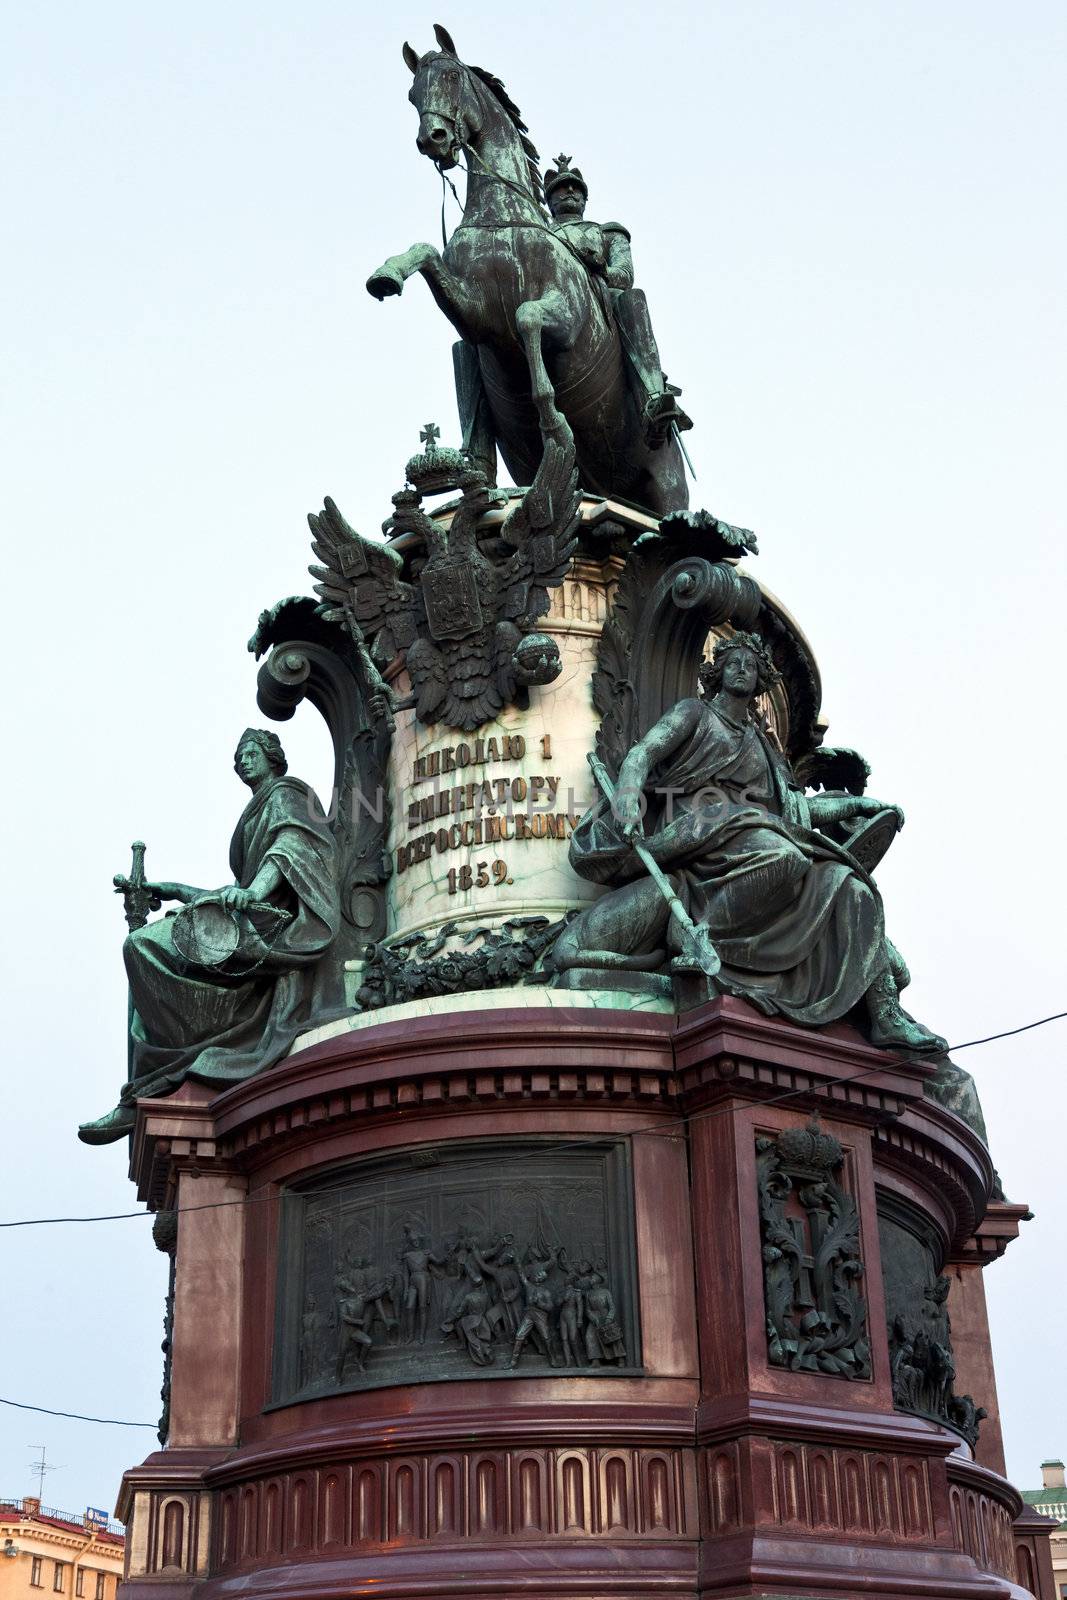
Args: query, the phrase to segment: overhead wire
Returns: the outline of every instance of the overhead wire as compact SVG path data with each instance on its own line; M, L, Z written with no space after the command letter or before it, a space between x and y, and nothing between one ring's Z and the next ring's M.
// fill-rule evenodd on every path
M821 1088L832 1091L865 1078L879 1075L889 1068L900 1065L913 1065L915 1061L900 1057L893 1057L824 1085L789 1090L756 1102L761 1108L801 1097L817 1098ZM37 1406L0 1397L0 1404L55 1417L98 1424L154 1429L158 1424L121 1419L92 1417L84 1414ZM643 1128L627 1130L627 1136L644 1132L655 1133L736 1112L741 1108L729 1105L713 1107L675 1119L660 1120ZM1061 1011L1013 1028L951 1046L945 1054L998 1041L1067 1018L1067 1011ZM0 1227L31 1226L65 1222L89 1222L123 1220L151 1215L146 1210L92 1217L24 1219L0 1223ZM541 1141L524 1151L515 1151L515 1159L603 1142L605 1134L598 1134L584 1139L554 1142ZM176 1214L279 1199L286 1191L276 1190L270 1193L254 1194L229 1200L175 1208ZM349 1188L350 1184L314 1190L317 1198ZM491 1164L500 1165L498 1155Z
M799 1098L817 1099L825 1088L825 1098L832 1100L835 1090L866 1078L876 1076L896 1066L915 1066L915 1057L888 1056L875 1065L836 1079L826 1084L790 1089L779 1094L760 1098L760 1106L779 1104ZM0 1229L55 1225L90 1224L147 1218L154 1214L144 1209L119 1213L25 1218L0 1221ZM660 1134L723 1115L736 1114L740 1108L732 1104L710 1108L626 1130L627 1137L645 1133ZM267 1192L253 1193L229 1199L184 1205L170 1209L170 1216L280 1200L289 1190L274 1188ZM1004 1039L1067 1018L1067 1011L1061 1011L1003 1031L949 1046L944 1055ZM516 1160L602 1143L606 1135L600 1133L579 1138L557 1141L538 1139L536 1144L515 1153L511 1159ZM350 1183L330 1187L319 1187L314 1190L317 1197L346 1190ZM486 1165L499 1166L499 1155L485 1161Z
M916 1064L913 1058L891 1057L877 1064L824 1084L791 1089L755 1102L761 1108L800 1098L832 1100L835 1091L859 1080L879 1075L895 1066ZM0 1221L0 1229L54 1225L93 1224L142 1218L153 1215L147 1209L122 1213L26 1218ZM156 1429L157 1423L98 1417L40 1406L0 1397L0 1405L63 1419L84 1421L99 1425ZM661 1119L644 1127L626 1129L626 1137L646 1133L657 1134L737 1112L742 1109L730 1103L670 1119ZM288 1191L277 1187L271 1191L173 1208L170 1216L283 1199ZM945 1055L1015 1036L1066 1018L1066 1010L1006 1030L953 1045L947 1048ZM540 1140L509 1158L515 1160L603 1143L606 1133L563 1141ZM439 166L442 188L441 218L442 246L446 245L445 222L445 181L459 206L463 207L454 184ZM316 1187L315 1198L346 1191L351 1183L329 1187ZM488 175L518 190L519 186L486 168ZM482 1164L472 1160L468 1165L500 1165L499 1155Z
M158 1423L131 1421L120 1419L96 1417L33 1405L0 1397L0 1404L19 1409L60 1418L85 1421L105 1425L111 1425L141 1428L158 1428Z

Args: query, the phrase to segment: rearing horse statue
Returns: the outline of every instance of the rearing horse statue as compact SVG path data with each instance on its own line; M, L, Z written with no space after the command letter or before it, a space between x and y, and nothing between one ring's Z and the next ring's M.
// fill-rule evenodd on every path
M486 71L460 62L448 32L436 26L439 49L421 57L406 43L402 54L415 79L409 97L419 113L418 149L445 172L465 157L468 180L463 216L442 253L424 242L388 259L368 280L367 290L378 299L400 294L407 278L419 271L461 338L455 349L457 394L466 447L495 482L496 446L518 486L532 483L542 454L543 432L552 432L560 411L573 431L582 488L592 493L629 500L659 517L689 504L684 468L676 435L655 447L648 442L641 422L646 396L624 351L619 328L584 262L551 228L542 205L543 188L537 155L520 114L500 81Z

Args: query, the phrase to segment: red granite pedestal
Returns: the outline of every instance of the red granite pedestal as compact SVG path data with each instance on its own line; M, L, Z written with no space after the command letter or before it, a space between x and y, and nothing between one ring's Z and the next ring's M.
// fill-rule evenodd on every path
M1013 1236L1024 1208L990 1204L990 1156L968 1127L922 1094L928 1068L894 1062L844 1026L814 1032L764 1018L742 1002L724 998L683 1016L560 1007L463 1012L367 1026L314 1047L215 1098L191 1085L167 1101L141 1102L132 1159L141 1195L156 1209L178 1207L168 1445L126 1474L119 1512L129 1524L126 1600L163 1592L201 1597L464 1597L593 1600L622 1596L916 1597L999 1600L1031 1593L1053 1600L1046 1531L1005 1480L980 1270ZM364 1158L467 1141L577 1142L600 1137L622 1141L630 1158L640 1372L512 1376L380 1387L277 1404L272 1384L281 1194L317 1175L349 1172ZM844 1150L847 1186L859 1208L872 1360L869 1380L790 1370L769 1364L756 1173L756 1137L805 1124L814 1103ZM950 1276L957 1382L989 1410L976 1456L953 1430L894 1409L879 1249L878 1208L897 1202L923 1214Z

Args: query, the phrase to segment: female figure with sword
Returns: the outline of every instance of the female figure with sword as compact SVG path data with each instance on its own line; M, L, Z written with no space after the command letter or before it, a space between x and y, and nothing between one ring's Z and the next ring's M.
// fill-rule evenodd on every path
M616 788L583 817L571 840L570 862L581 876L614 886L566 927L552 954L560 982L568 970L703 970L721 990L745 997L761 1010L814 1026L836 1021L865 1001L872 1042L898 1049L944 1051L945 1042L911 1019L898 1003L905 968L885 936L881 897L868 872L820 828L885 811L884 803L861 795L806 797L754 714L755 699L777 676L760 636L738 633L720 644L701 676L702 697L683 700L665 714L625 756Z

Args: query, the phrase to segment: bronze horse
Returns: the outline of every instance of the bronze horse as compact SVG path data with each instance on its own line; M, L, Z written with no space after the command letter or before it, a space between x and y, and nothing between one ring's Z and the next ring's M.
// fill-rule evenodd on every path
M419 57L407 43L402 53L415 78L409 97L420 115L417 147L444 172L465 156L468 179L463 218L442 252L424 242L388 259L368 280L367 290L378 299L400 294L407 277L421 271L435 299L462 338L455 348L458 398L467 447L480 464L494 471L496 445L517 485L532 483L542 454L542 430L552 431L558 406L573 430L581 485L591 493L628 500L659 516L689 504L684 468L676 436L653 449L641 429L644 397L623 349L619 329L587 267L551 229L542 204L543 191L537 155L519 113L500 82L488 72L462 63L446 30L434 28L441 49Z

